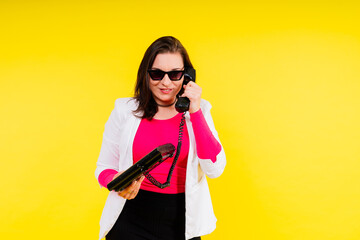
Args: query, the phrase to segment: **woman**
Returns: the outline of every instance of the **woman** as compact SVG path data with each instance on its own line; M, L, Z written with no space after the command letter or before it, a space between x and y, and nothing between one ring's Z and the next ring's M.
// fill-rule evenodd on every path
M106 240L121 239L128 239L132 240L143 239L200 239L200 236L211 233L215 228L216 219L214 215L208 186L205 175L211 178L219 177L224 170L226 162L224 150L221 145L210 114L211 105L201 98L201 89L195 82L191 81L183 86L184 78L184 70L192 67L187 51L175 37L161 37L151 44L145 53L139 68L134 98L123 98L115 100L115 107L105 125L102 145L95 174L101 186L105 187L113 179L159 145L170 143L177 147L179 135L179 125L183 117L185 118L184 126L181 134L182 146L172 175L170 187L162 189L157 187L146 178L142 177L120 192L111 191L106 202L100 222L100 239L106 236ZM161 183L165 182L174 158L170 158L151 171L151 175ZM184 90L181 96L190 99L190 109L184 115L176 111L175 105L182 86Z

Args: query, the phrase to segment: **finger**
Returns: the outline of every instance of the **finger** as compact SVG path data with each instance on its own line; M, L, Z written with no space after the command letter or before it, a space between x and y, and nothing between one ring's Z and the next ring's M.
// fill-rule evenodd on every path
M135 184L134 188L129 192L136 195L139 190L141 186L141 182L139 180L136 185Z
M134 181L130 184L132 185L130 185L123 190L119 192L118 191L118 195L125 198L126 194L128 194L130 192L135 188L136 184L137 181Z
M201 95L201 93L195 90L186 89L188 90L184 92L182 96L183 97L187 97L191 100L199 98Z
M138 182L140 186L141 184L145 178L145 176L143 175L139 178Z
M138 181L136 179L135 182L134 180L128 189L128 192L130 192L134 191L137 187L137 185Z
M130 200L131 199L131 195L132 194L128 193L126 194L123 196L121 196L125 199Z
M189 92L201 94L202 92L202 88L198 87L194 87L196 86L192 87L188 87L184 92Z
M193 81L189 81L186 85L186 87L196 87L194 88L200 87L197 83Z
M138 190L133 190L135 191L131 192L130 197L130 199L134 199L137 195L138 194Z
M138 193L141 186L141 184L145 177L143 176L141 176L139 180L137 182L133 189L129 192L129 199L132 199L136 197Z
M122 190L124 191L118 192L118 195L126 199L126 196L131 192L129 191L131 190L127 189Z
M133 192L131 191L127 191L129 192L123 193L120 194L119 192L119 196L123 197L125 199L132 199L133 197L132 198Z
M201 92L202 90L202 88L198 85L192 82L190 82L186 85L184 85L185 89L184 87L185 91L189 91L191 90Z
M146 178L145 177L144 175L141 175L140 178L139 178L131 183L131 185L130 185L122 191L117 193L119 194L118 195L126 199L130 199L134 198L137 194L141 185L142 181Z
M129 200L130 200L135 198L138 192L138 190L134 190L129 192L123 197L125 198Z

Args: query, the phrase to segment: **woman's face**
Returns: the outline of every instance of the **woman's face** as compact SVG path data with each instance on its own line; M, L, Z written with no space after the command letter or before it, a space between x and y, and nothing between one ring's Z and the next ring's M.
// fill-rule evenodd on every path
M181 89L184 78L184 75L179 81L171 81L166 73L162 80L158 81L154 80L153 81L149 75L149 86L155 100L158 104L162 105L166 105L170 104L174 102L178 93ZM184 70L184 66L182 57L179 52L173 53L167 52L169 53L160 53L156 56L153 64L151 68L153 70L157 69L161 70L165 72L176 70Z

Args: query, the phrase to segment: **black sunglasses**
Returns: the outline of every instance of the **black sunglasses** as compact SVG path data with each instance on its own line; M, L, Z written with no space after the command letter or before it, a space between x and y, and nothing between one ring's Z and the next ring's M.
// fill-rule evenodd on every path
M162 80L165 75L166 74L167 74L170 80L173 81L177 81L181 79L184 74L184 70L175 70L167 72L165 72L161 70L155 69L157 70L148 70L148 72L152 80L158 81Z

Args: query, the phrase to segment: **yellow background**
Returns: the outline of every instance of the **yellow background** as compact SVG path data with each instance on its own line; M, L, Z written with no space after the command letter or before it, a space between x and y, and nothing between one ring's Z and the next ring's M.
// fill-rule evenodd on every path
M1 1L0 5L0 141L1 163L0 186L1 238L6 239L97 239L99 228L98 222L107 194L106 189L100 189L94 176L94 171L102 140L104 125L110 114L116 98L132 96L137 70L146 48L158 37L172 35L178 38L187 49L197 71L197 82L203 89L203 97L213 104L212 114L227 155L228 164L221 178L209 180L218 225L216 231L202 239L345 240L360 239L360 96L360 56L359 3L348 1L196 1Z

